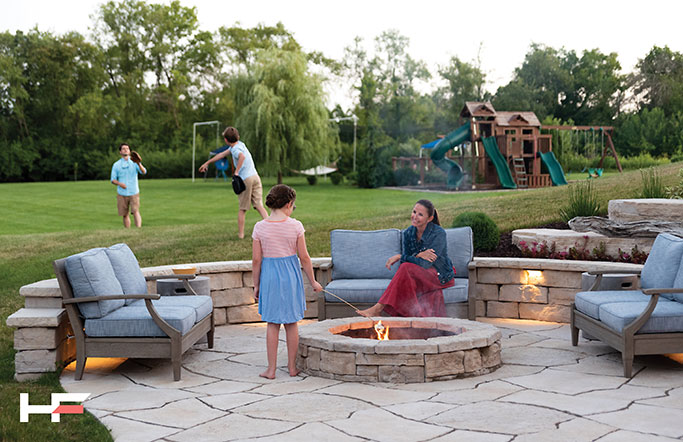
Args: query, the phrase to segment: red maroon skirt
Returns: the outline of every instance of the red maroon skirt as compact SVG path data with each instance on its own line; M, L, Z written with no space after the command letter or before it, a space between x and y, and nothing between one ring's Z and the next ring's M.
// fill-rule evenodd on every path
M446 310L442 289L454 286L454 279L442 285L438 280L437 271L433 268L425 269L416 264L404 262L400 265L398 270L378 302L384 305L384 311L392 316L413 317L446 317Z

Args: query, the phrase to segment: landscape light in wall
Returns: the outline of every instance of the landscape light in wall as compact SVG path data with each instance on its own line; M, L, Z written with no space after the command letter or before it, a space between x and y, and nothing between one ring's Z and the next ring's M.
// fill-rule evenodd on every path
M530 285L543 285L544 279L543 272L539 270L525 270L526 276L526 280L525 284Z

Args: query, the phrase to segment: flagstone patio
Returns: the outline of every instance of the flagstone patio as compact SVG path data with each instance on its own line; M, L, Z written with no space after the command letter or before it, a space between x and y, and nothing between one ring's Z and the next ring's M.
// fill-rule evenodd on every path
M216 328L215 345L210 351L201 343L184 355L182 379L174 383L169 362L155 360L89 359L82 381L73 381L73 364L65 369L60 380L67 391L92 393L83 406L111 430L114 439L122 441L299 441L303 440L332 441L566 441L662 441L683 439L683 355L635 357L633 379L624 379L620 353L597 341L581 340L578 347L571 346L568 324L522 320L478 318L501 329L503 366L494 372L479 377L413 384L360 383L339 381L308 376L289 377L285 369L286 353L282 331L277 379L270 381L258 376L266 364L264 324L227 325Z

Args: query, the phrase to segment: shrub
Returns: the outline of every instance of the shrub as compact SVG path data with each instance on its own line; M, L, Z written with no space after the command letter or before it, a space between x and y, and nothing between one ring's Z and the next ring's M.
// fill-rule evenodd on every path
M680 181L679 181L678 185L665 188L667 197L673 199L683 199L683 169L680 169L679 172Z
M654 158L648 153L642 153L636 156L620 158L620 163L625 170L633 170L670 164L672 161L667 158ZM605 159L605 169L616 169L616 163L613 157L607 156Z
M642 198L666 198L666 191L664 187L660 176L655 168L640 169L642 180L642 190L639 196Z
M307 175L306 178L309 184L312 185L316 185L317 183L317 176L315 175Z
M343 176L341 172L337 171L330 174L330 178L333 185L339 185L343 180Z
M475 251L492 251L497 247L500 239L500 232L495 222L487 215L481 212L466 212L457 216L453 222L452 227L462 227L467 226L471 227L473 234L473 245Z
M394 171L394 178L397 186L414 186L418 184L419 180L419 173L410 167L403 167Z
M568 205L560 209L559 215L565 223L575 217L582 216L597 216L601 213L602 209L592 185L592 181L586 180L569 186L568 190L569 194L569 198Z
M445 184L447 180L447 175L440 169L436 168L432 168L425 173L425 183L430 183Z

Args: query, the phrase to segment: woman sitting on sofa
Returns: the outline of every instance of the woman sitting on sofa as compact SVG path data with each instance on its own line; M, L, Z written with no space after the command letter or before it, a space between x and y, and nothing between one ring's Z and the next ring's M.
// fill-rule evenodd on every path
M412 209L411 226L404 230L402 236L402 253L390 257L386 263L387 269L400 260L400 266L376 305L357 313L367 317L377 316L384 310L391 316L438 317L446 316L445 304L442 289L454 286L455 271L448 255L446 233L439 223L438 214L432 202L428 200L419 200Z

